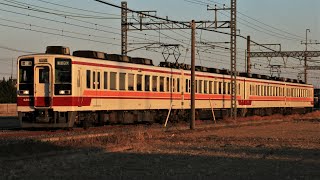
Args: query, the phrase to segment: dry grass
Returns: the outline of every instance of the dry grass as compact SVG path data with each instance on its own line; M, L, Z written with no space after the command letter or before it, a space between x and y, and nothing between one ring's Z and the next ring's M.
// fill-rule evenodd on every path
M320 118L320 111L315 111L304 115L305 118Z
M147 140L152 139L152 134L153 133L142 130L137 130L139 131L129 132L121 132L114 134L112 134L109 136L91 138L87 138L79 140L59 141L53 143L59 146L69 146L81 148L88 148L90 149L95 148L102 149L110 151L110 149L112 149L111 151L119 151L118 148L121 148L120 151L127 148L132 148L133 145L140 145L145 144Z
M224 120L224 122L228 123L232 123L248 121L253 121L270 120L294 120L301 119L299 120L308 119L315 119L320 118L320 111L315 111L310 113L304 114L297 114L285 115L285 116L280 114L276 114L268 116L258 116L242 117L238 117L236 121L233 120L229 118Z

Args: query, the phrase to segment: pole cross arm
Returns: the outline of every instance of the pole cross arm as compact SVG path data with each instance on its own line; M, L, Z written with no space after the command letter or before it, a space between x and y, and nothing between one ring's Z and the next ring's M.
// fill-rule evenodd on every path
M179 21L177 24L177 22L165 21L161 21L159 22L131 22L124 24L123 25L127 26L129 31L136 30L163 30L182 29L190 29L190 22ZM215 29L215 21L197 21L195 22L196 26L196 29L202 29L200 28L211 29ZM219 28L230 28L230 22L228 21L219 21Z
M250 57L319 57L320 55L320 51L278 51L274 52L250 52Z

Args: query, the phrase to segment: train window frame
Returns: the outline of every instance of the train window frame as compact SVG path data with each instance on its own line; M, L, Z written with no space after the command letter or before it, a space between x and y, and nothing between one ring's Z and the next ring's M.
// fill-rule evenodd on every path
M176 92L176 83L175 78L170 78L171 86L171 92Z
M166 83L165 81L166 89L165 87L166 91L167 92L171 92L170 83L170 77L166 77L165 80L166 78Z
M175 92L180 92L180 84L181 86L180 82L180 78L177 78L176 80L177 86L176 84L176 89L177 91Z
M152 85L151 86L151 90L154 92L158 92L158 76L156 76L152 75L151 81Z
M187 93L191 93L191 79L186 79L187 82L186 87L186 91Z
M48 66L43 66L39 69L38 73L39 71L38 76L38 83L44 84L49 83L50 76L49 72L50 70Z
M222 84L223 87L222 94L226 94L227 90L227 84L228 83L224 82Z
M18 80L19 84L33 84L35 79L34 78L34 58L28 58L24 59L20 59L19 62L18 67L19 65L19 72L18 70L19 75Z
M72 82L72 66L71 59L67 58L55 58L54 62L54 83L57 84L71 84Z
M86 70L86 87L87 89L91 89L91 70Z
M204 80L204 94L208 94L208 80Z
M117 90L117 77L118 75L117 74L119 73L115 72L110 72L110 79L109 77L110 81L110 90Z
M92 88L95 89L96 89L96 71L92 71Z
M196 81L195 79L195 93L199 93L199 89L198 84L199 84L197 79Z
M99 71L97 71L97 89L101 89L101 72Z
M213 81L209 81L209 94L213 94Z
M165 77L164 76L160 76L159 79L159 92L165 92Z
M185 82L185 87L184 85L185 89L184 87L184 92L188 93L189 83L189 79L185 79L184 84Z
M126 90L126 80L127 78L126 77L127 73L119 72L119 79L118 77L119 82L118 80L119 86L119 90L122 91Z
M103 80L104 86L103 84L103 89L106 89L104 90L108 89L108 75L109 77L108 72L104 71L103 76Z
M144 75L144 82L145 80L144 87L144 91L151 91L150 84L151 86L151 76L149 75Z
M281 87L277 87L278 91L277 89L278 93L277 97L278 96L281 96Z
M199 80L199 85L198 83L199 88L199 92L197 93L203 94L203 80Z
M231 83L229 82L227 82L227 90L226 91L229 96L231 93Z
M128 73L128 77L127 80L128 78L127 90L130 91L135 91L135 74L131 73Z
M214 94L218 94L218 82L216 81L214 81L213 85L214 91L213 92Z
M142 85L143 81L142 83L143 79L143 75L141 74L136 74L136 91L143 91L143 83Z

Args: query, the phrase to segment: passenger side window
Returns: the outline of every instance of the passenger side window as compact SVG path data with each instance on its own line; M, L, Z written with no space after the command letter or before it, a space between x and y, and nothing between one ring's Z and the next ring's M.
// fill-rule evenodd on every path
M199 93L203 93L203 80L199 80Z
M110 72L110 90L117 90L116 83L117 73L115 72Z
M134 74L128 74L128 89L129 91L133 91L134 89Z
M170 78L168 76L166 79L166 92L170 92Z
M127 90L125 89L126 77L126 73L119 73L119 90Z
M204 93L207 94L208 92L208 81L205 80L204 83Z
M152 91L158 91L157 87L158 77L156 76L152 76Z
M144 75L138 74L137 77L137 89L136 87L137 91L142 91L142 76Z
M176 87L178 93L179 91L180 93L180 80L181 79L177 78L177 89Z
M217 91L218 85L217 81L214 81L214 87L213 85L214 90L214 94L218 94L218 89Z
M187 78L185 82L186 83L185 86L185 92L187 92L188 94L189 90L189 80Z
M145 75L145 91L150 91L150 75Z
M101 78L100 75L102 74L99 72L97 72L97 89L100 89L101 87L100 83L102 82L100 82Z
M213 94L213 82L211 81L209 81L209 94Z
M160 77L160 92L164 92L164 80L165 78L164 77Z
M86 72L86 87L90 89L91 87L91 72L92 71L88 70Z
M176 88L175 85L176 87L175 83L175 79L174 78L170 78L171 84L171 89L172 87L171 92L176 92Z
M107 89L108 87L108 72L104 72L104 81L103 79L104 83L104 89Z

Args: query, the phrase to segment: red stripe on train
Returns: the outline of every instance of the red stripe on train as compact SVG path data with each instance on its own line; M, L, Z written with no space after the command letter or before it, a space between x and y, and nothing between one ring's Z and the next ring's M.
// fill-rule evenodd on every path
M92 98L90 97L72 97L68 96L70 97L53 97L52 100L52 106L90 106ZM45 97L37 97L36 102L36 104L35 104L34 97L18 97L17 100L17 106L32 106L36 105L36 106L40 107L44 107L47 105L48 101ZM50 104L50 99L49 102Z

